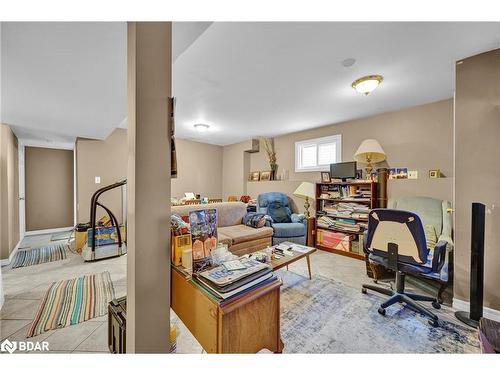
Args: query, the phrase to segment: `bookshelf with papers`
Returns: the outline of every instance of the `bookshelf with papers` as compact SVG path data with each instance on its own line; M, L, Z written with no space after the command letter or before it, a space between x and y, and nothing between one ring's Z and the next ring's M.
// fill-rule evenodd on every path
M338 254L362 260L365 258L362 246L363 234L368 224L368 215L370 210L377 207L377 183L369 181L342 182L316 183L316 248Z

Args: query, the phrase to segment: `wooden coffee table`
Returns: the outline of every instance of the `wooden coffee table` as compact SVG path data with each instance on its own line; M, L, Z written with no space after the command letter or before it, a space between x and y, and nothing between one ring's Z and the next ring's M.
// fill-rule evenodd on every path
M310 255L316 251L317 248L304 246L300 245L308 250L301 252L290 250L294 255L289 256L287 255L283 256L278 259L272 259L270 263L273 270L276 270L285 267L289 268L287 266L303 258L306 258L308 269L309 279L313 278L312 277L311 272Z

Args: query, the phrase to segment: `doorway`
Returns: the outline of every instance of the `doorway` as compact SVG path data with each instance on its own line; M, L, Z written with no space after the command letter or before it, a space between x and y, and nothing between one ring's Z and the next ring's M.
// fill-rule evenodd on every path
M20 151L23 155L20 159L20 216L21 232L28 234L33 234L67 229L74 226L74 151L69 149L60 149L44 147L23 146Z

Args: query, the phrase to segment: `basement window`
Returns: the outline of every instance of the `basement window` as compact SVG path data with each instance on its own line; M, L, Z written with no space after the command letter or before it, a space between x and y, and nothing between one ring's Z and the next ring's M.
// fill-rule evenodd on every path
M295 145L295 172L325 171L329 171L329 167L331 163L336 163L341 162L341 134L296 142Z

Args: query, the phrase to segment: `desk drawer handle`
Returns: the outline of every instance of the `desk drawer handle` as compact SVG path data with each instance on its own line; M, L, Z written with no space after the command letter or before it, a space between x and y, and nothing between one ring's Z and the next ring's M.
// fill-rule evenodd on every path
M216 317L217 319L217 314L215 310L216 309L211 308L209 311L211 316L215 319Z

